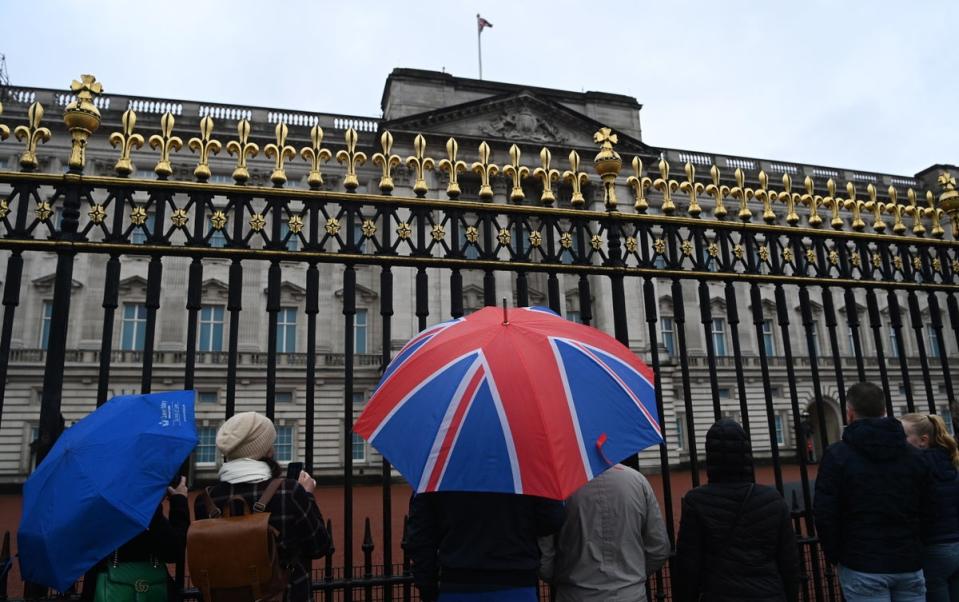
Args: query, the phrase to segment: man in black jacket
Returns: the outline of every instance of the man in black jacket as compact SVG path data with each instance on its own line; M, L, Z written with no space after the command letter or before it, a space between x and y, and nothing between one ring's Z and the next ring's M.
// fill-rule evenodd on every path
M424 602L493 599L507 601L536 601L540 555L537 538L557 532L563 524L564 510L561 502L530 496L495 493L457 492L434 492L414 495L411 504L406 549L411 558L413 578Z
M907 444L902 424L893 418L885 416L884 391L874 384L862 382L852 386L847 393L847 425L841 441L829 446L823 457L818 471L814 509L818 533L827 561L839 565L839 577L846 600L850 602L881 600L896 602L925 601L925 586L922 570L921 525L932 518L931 479L918 451Z

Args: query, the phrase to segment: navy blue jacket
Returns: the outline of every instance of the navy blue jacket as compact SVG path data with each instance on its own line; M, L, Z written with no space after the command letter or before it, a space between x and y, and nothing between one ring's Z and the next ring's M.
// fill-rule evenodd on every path
M907 443L901 423L893 418L867 418L855 421L846 427L841 441L830 446L823 456L816 481L814 508L817 530L827 561L858 571L872 573L897 573L917 571L922 568L922 552L921 529L930 523L934 516L931 475L920 451Z
M923 451L923 458L930 467L933 479L936 514L935 521L925 526L923 533L923 540L926 544L949 543L959 541L959 472L951 461L947 452L941 448L931 448Z

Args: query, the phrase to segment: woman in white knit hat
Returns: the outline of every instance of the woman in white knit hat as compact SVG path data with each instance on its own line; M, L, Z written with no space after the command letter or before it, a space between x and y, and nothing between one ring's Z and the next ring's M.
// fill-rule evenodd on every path
M278 531L278 543L281 562L290 569L290 578L285 600L289 602L304 602L312 599L311 590L310 559L323 557L329 549L330 541L313 493L317 482L305 471L300 473L298 480L284 479L265 509L270 515L269 524ZM242 497L252 507L272 480L281 477L281 468L274 459L275 426L268 418L255 412L245 412L233 416L219 428L215 444L225 460L219 471L219 482L209 491L213 502L222 510L233 497ZM209 516L202 496L197 496L195 513L198 520Z

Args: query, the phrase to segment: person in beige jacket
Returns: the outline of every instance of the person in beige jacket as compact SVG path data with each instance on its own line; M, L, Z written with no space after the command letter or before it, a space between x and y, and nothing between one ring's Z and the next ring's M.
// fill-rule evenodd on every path
M646 600L645 584L648 576L658 570L670 556L670 544L658 502L647 479L636 470L617 464L583 486L567 500L565 524L557 535L540 539L541 557L541 577L555 587L557 602L618 602Z

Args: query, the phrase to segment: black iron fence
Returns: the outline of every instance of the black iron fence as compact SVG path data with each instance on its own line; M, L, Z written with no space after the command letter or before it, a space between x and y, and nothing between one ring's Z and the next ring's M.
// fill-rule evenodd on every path
M764 172L723 174L714 166L705 180L687 163L685 180L670 179L668 163L658 161L659 178L645 176L642 165L655 157L636 156L633 176L623 180L613 132L600 129L594 175L585 171L575 150L561 175L544 147L537 168L522 165L520 146L510 151L511 163L497 167L485 142L468 170L451 138L442 162L427 156L424 136L406 141L413 154L404 160L392 153L393 135L345 129L344 146L336 151L342 187L323 187L324 163L333 156L316 125L300 154L309 164L309 189L286 187L285 163L297 156L282 122L264 151L273 161L270 186L252 185L247 163L259 150L244 119L226 146L214 139L214 122L206 115L188 146L198 153L193 182L172 179L182 140L175 135L173 114L164 114L150 143L158 152L154 179L133 178L132 155L139 147L135 115L128 110L110 140L120 148L114 176L85 174L85 155L99 123L93 79L83 79L62 115L72 139L66 173L39 172L38 143L49 137L39 104L21 107L16 135L24 141L17 171L0 171L0 251L5 252L0 340L0 420L11 364L43 363L37 453L41 460L62 429L63 371L70 361L95 364L97 405L108 399L112 371L119 365L138 367L141 391L153 390L158 365L183 368L176 386L193 389L199 364L225 364L225 417L236 411L241 361L266 367L262 412L275 417L278 369L291 366L302 376L305 465L313 467L317 396L316 370L329 367L342 372L342 523L336 527L337 567L332 552L314 578L318 600L412 599L408 567L394 556L402 526L393 522L392 485L397 478L385 460L378 468L382 487L381 542L354 532L353 416L356 367L386 365L394 348L395 316L412 314L420 330L432 321L464 315L464 280L478 281L484 305L508 295L520 307L531 303L531 282L543 283L545 304L558 311L566 304L559 278L575 283L571 298L581 322L610 329L621 343L641 349L654 371L659 423L677 429L650 469L658 474L670 539L675 538L676 469L700 485L700 434L711 421L733 413L757 442L757 455L767 457L774 486L787 491L786 472L798 474L793 514L804 557L804 600L839 600L835 576L820 556L811 515L810 455L805 444L813 432L822 448L829 443L825 390L835 391L842 421L848 384L874 378L884 387L889 413L898 413L896 383L907 408L938 412L956 403L951 350L959 344L959 250L954 181L947 172L940 177L941 205L931 191L867 188L863 199L852 182L841 196L834 183L804 180L804 193L794 192L789 174L775 190ZM25 294L24 257L45 253L55 264L45 350L14 349L14 328ZM87 317L73 314L74 267L83 256L102 256L102 319L96 319L99 349L67 349L68 332ZM116 348L122 263L133 256L147 261L142 341L135 355ZM208 263L228 266L224 327L227 344L213 356L197 350ZM300 302L307 318L305 351L289 355L279 343L285 271L306 266ZM255 353L239 345L250 266L264 264L267 324L265 348ZM358 273L376 276L379 353L356 352ZM342 340L318 346L317 323L335 318L323 300L335 294L319 268L336 265ZM187 327L182 349L158 349L158 316L160 312L181 312ZM160 305L171 258L187 259L185 297L174 307ZM237 157L231 183L211 183L210 154L224 146ZM650 579L650 599L669 600L668 570ZM427 173L435 166L443 170L444 195ZM789 401L783 422L775 404L779 395ZM379 194L366 193L361 181L378 183ZM617 201L617 189L632 196L626 208ZM695 380L701 373L709 393L700 394ZM475 186L475 195L462 192L461 180ZM812 419L802 403L811 390ZM405 185L393 181L402 162ZM363 171L368 153L377 171ZM703 351L690 338L701 331Z

